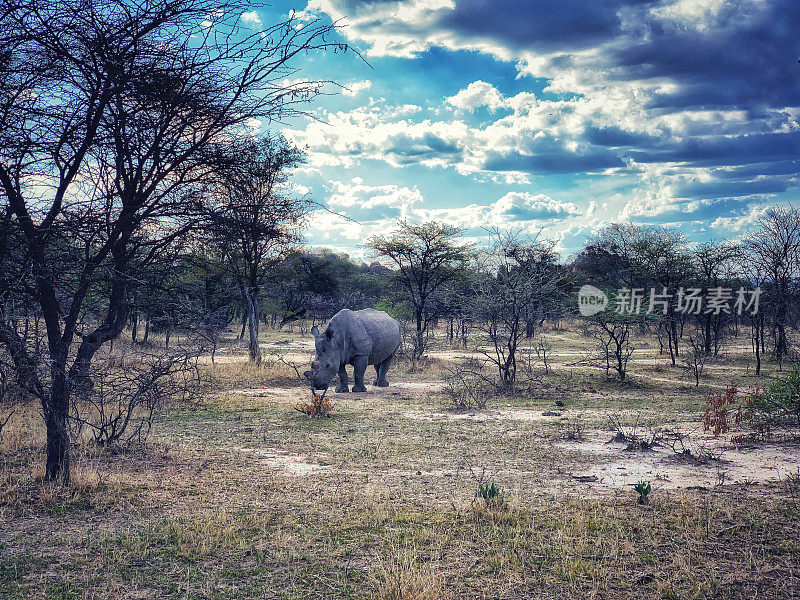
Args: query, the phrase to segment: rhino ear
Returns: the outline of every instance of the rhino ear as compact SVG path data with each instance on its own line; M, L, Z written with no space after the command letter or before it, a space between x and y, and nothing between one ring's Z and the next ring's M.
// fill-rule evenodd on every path
M311 330L311 334L316 337L319 336L319 329L317 325L313 326Z
M325 334L328 339L332 339L334 333L332 329L328 328L325 332Z

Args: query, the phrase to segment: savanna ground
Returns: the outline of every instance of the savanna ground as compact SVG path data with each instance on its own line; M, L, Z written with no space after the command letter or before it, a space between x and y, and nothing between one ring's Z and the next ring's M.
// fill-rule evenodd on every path
M447 370L475 352L448 347L437 337L427 359L414 370L404 361L389 371L390 388L333 396L336 405L331 418L308 418L292 408L310 396L292 368L274 358L308 363L313 352L311 340L293 332L264 333L265 367L249 367L233 339L206 369L212 383L198 403L169 407L158 413L148 442L120 451L100 450L85 442L75 447L73 484L67 489L43 484L43 426L35 405L15 412L0 441L0 598L198 598L383 598L387 599L506 598L800 598L800 450L791 435L737 446L731 443L732 432L715 438L701 428L707 393L735 383L743 390L767 381L752 376L752 360L743 341L732 340L720 356L708 363L699 389L689 374L658 354L650 338L637 338L628 381L620 383L581 362L589 341L576 331L544 332L552 348L550 374L534 361L532 384L525 393L494 397L484 410L452 411L442 387ZM477 485L491 481L503 488L498 501L476 499ZM648 504L639 504L632 484L644 479L652 483ZM641 441L656 442L650 451L637 449Z

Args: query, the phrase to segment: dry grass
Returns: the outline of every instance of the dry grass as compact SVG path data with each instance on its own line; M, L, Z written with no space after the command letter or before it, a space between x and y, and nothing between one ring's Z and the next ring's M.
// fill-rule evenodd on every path
M512 420L480 414L466 418L404 419L404 410L435 414L442 400L423 391L425 382L439 380L446 359L436 359L423 370L390 372L390 381L408 383L369 393L335 397L338 406L332 419L308 419L292 410L298 394L308 394L290 367L278 362L257 369L242 362L220 362L207 368L214 384L201 404L171 408L157 418L151 440L120 453L75 445L73 484L67 489L41 482L43 434L35 405L16 411L0 442L0 598L177 598L363 598L392 599L551 598L791 598L800 595L797 480L669 491L655 485L649 506L637 505L634 490L623 488L600 494L570 478L572 469L593 459L579 450L554 446L559 420ZM584 427L603 427L609 414L646 413L650 419L700 421L706 389L635 378L649 373L647 364L632 364L633 383L622 387L584 368L567 366L576 356L553 357L554 369L530 394L493 398L491 409L543 411L559 398ZM503 503L475 501L475 472L488 473L506 490ZM573 351L581 339L575 332L547 333L554 347ZM664 367L657 376L680 382L681 372ZM721 385L727 374L711 370L707 382Z
M399 547L392 547L376 559L371 583L375 590L373 597L378 600L448 600L453 597L448 591L443 578L441 565L423 564L419 553L414 549Z

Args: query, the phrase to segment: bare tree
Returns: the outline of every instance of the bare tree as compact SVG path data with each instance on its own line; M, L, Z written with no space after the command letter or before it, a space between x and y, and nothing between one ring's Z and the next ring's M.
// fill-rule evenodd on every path
M701 338L689 336L689 346L684 356L684 362L685 368L691 375L695 381L695 386L698 387L704 368L706 360L708 356L707 346Z
M626 315L619 315L612 313L601 312L591 318L590 333L597 341L594 355L590 357L590 361L599 364L605 368L607 377L613 368L621 381L625 381L627 374L627 365L630 358L635 349L630 342L632 319Z
M747 283L754 288L764 288L768 277L763 262L752 259L750 244L747 242L740 247L736 257L737 269L740 274ZM766 321L764 308L759 305L759 310L754 314L744 315L749 320L750 328L750 339L755 359L755 375L759 376L761 372L763 354L765 347L765 329Z
M729 279L732 274L735 259L739 252L735 245L727 242L722 243L711 241L699 245L693 253L693 264L698 273L700 285L707 290L711 288L719 287L724 280ZM718 352L721 342L722 327L727 314L723 313L714 314L710 311L706 311L700 316L703 329L702 341L705 354L709 356ZM694 342L690 342L690 351L693 346Z
M90 363L100 346L118 336L128 317L128 292L135 273L196 224L197 205L208 182L217 149L239 134L248 118L274 119L296 111L294 106L320 92L318 83L285 84L294 57L307 51L332 46L324 37L332 28L315 22L298 29L293 18L260 32L242 30L239 17L246 4L205 0L158 0L90 2L79 0L3 0L0 16L0 167L1 213L0 340L13 361L20 385L41 400L47 432L46 479L68 481L70 460L67 421L71 395L91 390ZM45 321L46 352L37 356L17 326L17 305L34 303Z
M492 344L492 351L484 354L497 367L503 387L513 389L516 380L518 351L520 343L526 336L527 325L536 309L541 306L546 298L554 293L562 276L561 270L557 263L558 256L554 250L555 242L526 239L516 232L501 232L496 230L492 233L493 243L486 253L487 268L490 276L485 277L474 300L474 313L476 323L488 336Z
M774 347L776 360L781 364L788 351L789 343L786 332L789 324L791 306L795 293L794 286L800 273L800 213L793 207L772 207L759 219L757 229L745 240L743 251L748 260L752 262L751 271L755 269L764 274L768 285L770 315L775 337Z

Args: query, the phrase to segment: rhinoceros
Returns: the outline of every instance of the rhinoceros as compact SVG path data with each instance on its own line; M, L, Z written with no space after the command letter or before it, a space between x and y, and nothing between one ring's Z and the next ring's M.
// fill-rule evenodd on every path
M327 389L334 376L338 371L339 382L335 392L348 392L348 378L345 368L346 363L354 366L354 381L352 392L365 392L364 375L368 365L374 365L378 376L372 385L383 387L389 386L386 376L388 369L401 342L400 323L384 312L371 309L352 311L344 308L332 318L322 333L316 325L311 332L315 336L316 356L311 365L311 370L305 372L305 376L310 382L314 389Z

